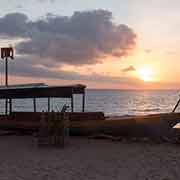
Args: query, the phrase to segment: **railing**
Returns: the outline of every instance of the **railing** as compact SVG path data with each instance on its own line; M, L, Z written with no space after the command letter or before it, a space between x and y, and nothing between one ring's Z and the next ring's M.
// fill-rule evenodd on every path
M65 139L69 138L69 117L68 113L66 113L67 108L68 110L68 106L64 105L61 111L62 112L54 112L54 111L46 113L44 111L41 116L40 125L38 136L38 145L52 145L64 147L65 141Z

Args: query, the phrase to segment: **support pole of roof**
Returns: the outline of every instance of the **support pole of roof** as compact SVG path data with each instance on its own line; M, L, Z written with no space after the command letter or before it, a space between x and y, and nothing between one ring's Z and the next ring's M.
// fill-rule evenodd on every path
M7 88L8 84L8 57L6 57L5 60L5 85ZM7 116L8 112L8 99L6 99L5 102L5 113Z
M34 112L36 112L36 98L33 98L33 104Z
M82 106L82 112L85 112L85 92L83 93Z
M7 116L8 112L8 99L5 99L5 113Z
M74 104L73 93L71 96L71 112L74 112Z
M13 113L12 112L12 99L9 99L9 114Z
M48 112L50 112L50 97L48 97Z
M8 86L8 59L6 56L5 61L5 86ZM5 113L7 116L8 112L8 99L6 99L5 102Z
M5 85L8 86L8 57L6 57L5 60Z

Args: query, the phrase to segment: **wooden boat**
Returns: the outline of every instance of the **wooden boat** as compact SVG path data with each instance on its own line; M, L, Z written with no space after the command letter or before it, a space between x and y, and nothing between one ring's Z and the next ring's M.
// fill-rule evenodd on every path
M72 122L71 125L71 133L74 135L80 135L101 134L105 134L117 136L155 136L162 136L167 135L170 131L176 124L180 122L180 113L162 113L164 114L159 114L147 115L139 116L117 117L109 117L104 119L83 121L76 122Z
M104 114L101 112L75 112L69 113L70 121L70 134L78 136L86 136L100 134L106 134L116 136L150 136L154 137L167 135L170 129L174 127L176 124L180 122L180 113L169 113L149 115L139 116L112 117L104 117ZM41 125L40 121L42 113L38 112L14 112L9 116L0 116L0 129L16 130L20 130L24 131L25 130L38 131Z

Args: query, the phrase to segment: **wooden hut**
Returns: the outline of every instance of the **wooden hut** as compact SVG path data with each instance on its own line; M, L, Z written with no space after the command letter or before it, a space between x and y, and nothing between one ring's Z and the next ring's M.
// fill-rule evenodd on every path
M74 112L74 100L73 95L76 94L81 94L82 96L82 112L86 111L85 110L85 90L86 86L81 84L72 85L62 86L48 86L44 84L40 83L41 84L37 84L19 85L11 86L5 87L7 86L1 86L0 89L0 100L3 99L8 99L9 106L7 108L9 108L4 111L9 114L10 114L13 112L12 105L12 100L15 99L23 99L32 98L33 105L34 109L34 112L36 112L36 99L39 98L47 98L48 102L48 110L50 110L50 98L69 98L71 101L71 112Z

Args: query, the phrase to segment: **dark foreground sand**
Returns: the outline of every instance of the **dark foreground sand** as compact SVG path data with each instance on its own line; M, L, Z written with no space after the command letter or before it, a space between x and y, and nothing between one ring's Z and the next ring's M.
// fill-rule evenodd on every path
M71 138L68 144L64 149L48 148L38 148L36 142L35 138L28 136L0 136L0 180L56 180L84 180L88 179L95 180L95 179L102 180L121 180L146 180L150 179L155 180L173 180L180 179L180 145L147 143L123 142L113 142L110 140L98 140L82 138Z

